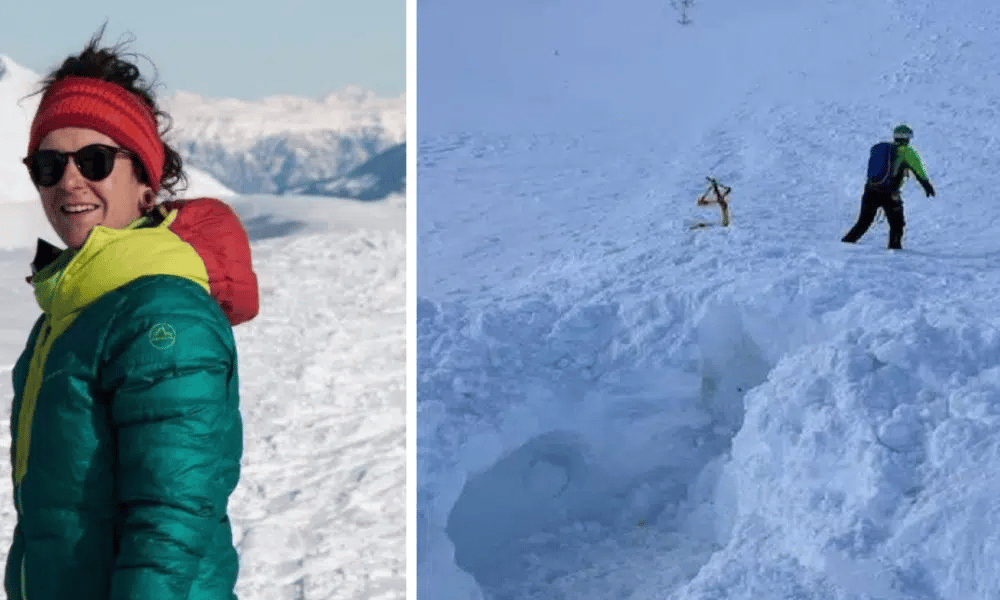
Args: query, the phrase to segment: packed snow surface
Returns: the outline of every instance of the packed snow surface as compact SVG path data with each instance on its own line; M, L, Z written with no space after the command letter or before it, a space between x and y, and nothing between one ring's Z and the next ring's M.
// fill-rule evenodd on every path
M421 3L419 26L418 333L418 587L421 599L838 600L953 600L1000 597L1000 479L995 475L1000 453L1000 218L992 158L1000 132L1000 50L992 39L1000 21L1000 7L983 0L958 0L945 10L929 2L695 2L686 27L666 2L530 1L485 5L443 1ZM929 200L911 178L903 188L908 226L900 253L886 250L887 226L879 221L856 246L838 242L857 217L869 147L904 121L938 194ZM732 187L732 227L690 228L694 222L719 222L719 209L695 206L708 175Z

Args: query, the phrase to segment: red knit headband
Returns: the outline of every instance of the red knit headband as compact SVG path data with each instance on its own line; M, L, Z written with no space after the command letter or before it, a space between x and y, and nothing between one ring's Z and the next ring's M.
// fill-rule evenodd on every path
M34 153L45 136L54 130L66 127L80 127L95 130L111 138L119 145L135 153L145 168L151 188L158 193L165 159L164 146L158 134L155 116L149 107L139 98L118 85L94 78L70 76L55 83L43 96L31 127L28 155Z

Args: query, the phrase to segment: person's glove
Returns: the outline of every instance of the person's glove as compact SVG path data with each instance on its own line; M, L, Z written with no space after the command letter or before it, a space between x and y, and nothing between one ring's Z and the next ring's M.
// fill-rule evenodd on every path
M920 182L923 188L927 197L931 197L935 196L935 191L933 187L929 181L924 182Z

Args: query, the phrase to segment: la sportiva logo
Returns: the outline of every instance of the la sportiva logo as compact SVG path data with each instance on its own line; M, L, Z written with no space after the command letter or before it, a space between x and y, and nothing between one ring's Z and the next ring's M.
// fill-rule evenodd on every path
M168 348L174 344L176 339L176 333L174 329L171 325L164 323L158 323L151 328L149 335L149 341L153 347L161 350Z

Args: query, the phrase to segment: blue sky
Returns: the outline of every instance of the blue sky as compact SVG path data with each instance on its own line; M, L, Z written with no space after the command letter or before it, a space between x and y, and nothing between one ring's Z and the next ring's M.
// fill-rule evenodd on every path
M179 0L151 3L115 0L100 3L60 0L5 3L0 9L0 53L42 75L79 50L107 18L108 22L104 42L115 43L128 31L136 38L129 48L153 60L168 94L181 90L209 97L231 97L251 100L281 93L316 98L353 84L385 97L395 97L405 92L405 0L278 0L262 3L221 0ZM144 74L151 69L143 59L138 65Z

